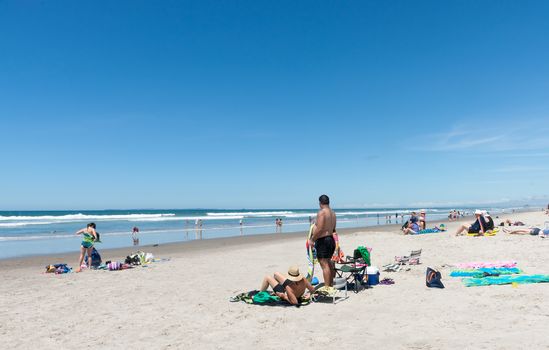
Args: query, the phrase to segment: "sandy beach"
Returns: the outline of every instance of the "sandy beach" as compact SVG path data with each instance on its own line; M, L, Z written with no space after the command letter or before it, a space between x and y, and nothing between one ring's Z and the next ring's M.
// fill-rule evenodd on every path
M457 222L446 223L449 232L414 236L403 236L396 225L340 231L342 248L349 255L358 244L372 247L372 264L380 267L393 261L395 255L404 255L415 249L423 249L421 264L406 271L381 274L394 279L395 285L380 285L364 290L337 304L315 303L299 308L260 306L229 302L229 296L259 288L262 277L275 271L285 272L289 264L298 264L303 274L307 266L304 246L305 233L264 235L200 241L141 248L157 257L171 260L123 271L89 271L57 275L43 273L45 264L64 262L75 267L78 253L5 260L0 261L3 282L0 287L0 333L5 349L70 349L93 348L185 349L190 348L219 349L277 349L295 346L305 349L333 347L387 349L549 349L546 331L549 315L548 284L532 284L513 286L464 287L459 278L448 277L452 268L443 265L462 262L504 260L516 260L519 267L529 274L549 274L547 254L549 240L533 236L513 236L501 232L493 237L455 237L453 233L458 224L471 222L470 217ZM495 219L496 224L509 217L533 225L542 225L549 218L540 212L507 214ZM430 289L425 286L425 271L428 266L440 269L446 289ZM123 260L131 248L102 251L103 260Z

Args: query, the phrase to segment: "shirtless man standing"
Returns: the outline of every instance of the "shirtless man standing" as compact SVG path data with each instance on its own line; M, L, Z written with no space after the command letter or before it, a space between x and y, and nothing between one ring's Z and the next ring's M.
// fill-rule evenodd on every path
M310 245L314 243L317 254L317 257L323 271L324 284L329 287L333 286L333 280L335 276L335 268L331 259L334 253L336 245L333 237L336 227L336 215L330 207L329 204L329 197L326 195L321 195L319 198L320 209L317 214L315 229L309 242Z

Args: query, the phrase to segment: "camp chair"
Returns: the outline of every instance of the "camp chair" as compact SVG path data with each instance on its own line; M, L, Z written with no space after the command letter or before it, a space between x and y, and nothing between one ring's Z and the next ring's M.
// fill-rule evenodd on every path
M404 265L420 265L420 260L422 249L418 250L412 250L409 256L395 256L395 262L390 264L384 265L383 268L384 271L393 272L397 272L401 270Z
M417 265L420 263L420 259L422 251L422 249L418 249L420 250L412 250L409 256L395 256L395 262L401 265L406 265L404 264L413 265Z
M358 250L354 250L353 257L348 256L346 261L342 263L336 263L335 266L336 273L336 277L340 278L344 278L348 283L353 283L354 285L355 293L357 293L359 289L359 285L367 281L366 267L367 267L361 254Z

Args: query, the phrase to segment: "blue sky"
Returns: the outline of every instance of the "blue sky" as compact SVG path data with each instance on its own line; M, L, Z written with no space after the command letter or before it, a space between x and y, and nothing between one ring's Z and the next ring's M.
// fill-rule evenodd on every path
M542 1L345 1L129 1L0 1L0 106L1 192L0 209L194 208L261 208L315 207L320 193L329 194L335 207L390 206L425 206L464 203L505 202L509 200L544 201L548 196L549 150L549 3Z

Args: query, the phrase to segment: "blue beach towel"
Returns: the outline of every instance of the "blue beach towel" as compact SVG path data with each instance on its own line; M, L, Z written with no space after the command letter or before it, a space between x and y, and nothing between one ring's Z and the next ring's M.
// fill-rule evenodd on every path
M476 286L499 285L509 284L516 283L520 284L539 283L545 283L549 282L549 275L507 275L505 276L490 276L482 278L463 278L462 281L466 287Z

